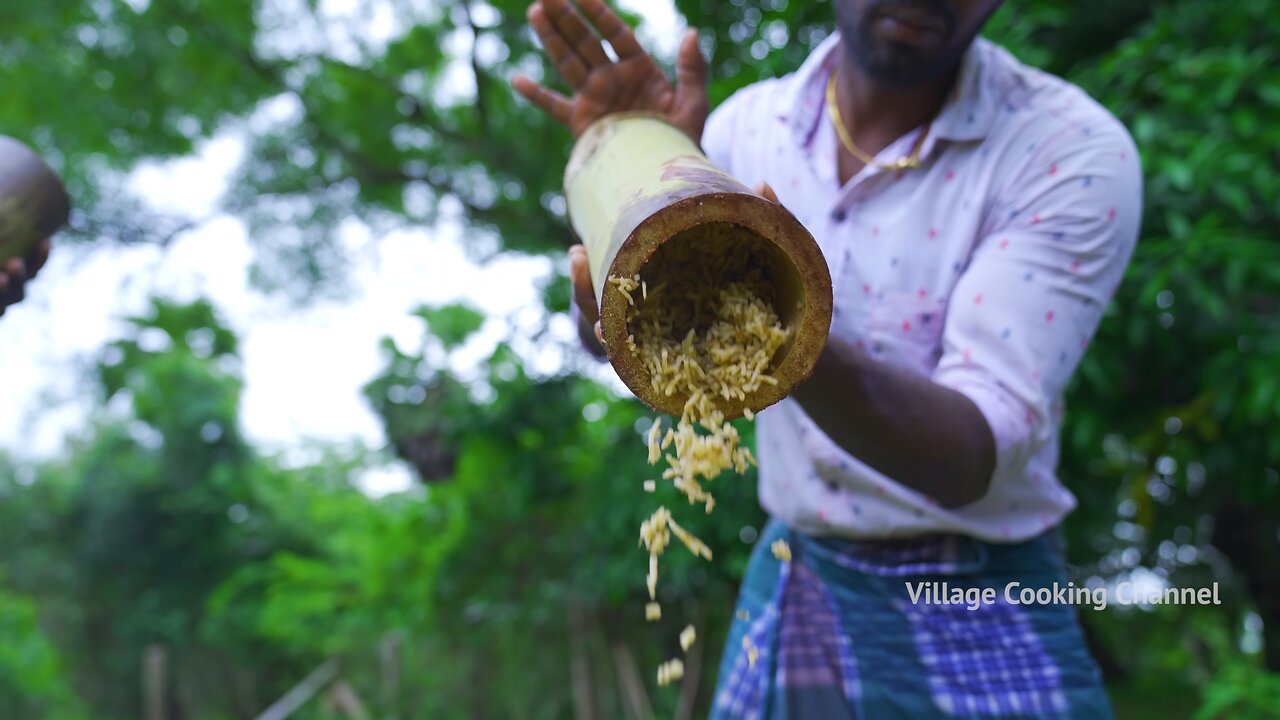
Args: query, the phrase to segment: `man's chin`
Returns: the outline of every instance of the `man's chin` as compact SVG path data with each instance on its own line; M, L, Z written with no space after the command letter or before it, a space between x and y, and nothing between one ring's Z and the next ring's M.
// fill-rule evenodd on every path
M913 54L905 57L901 55L882 59L882 61L863 66L864 71L872 78L887 85L905 87L926 83L938 78L942 74L939 62L934 58L921 58Z
M946 52L941 48L922 48L914 44L902 43L881 37L877 34L863 34L855 39L846 33L844 43L846 51L867 75L879 82L892 85L910 85L934 79L939 75L938 69L943 63L942 57Z

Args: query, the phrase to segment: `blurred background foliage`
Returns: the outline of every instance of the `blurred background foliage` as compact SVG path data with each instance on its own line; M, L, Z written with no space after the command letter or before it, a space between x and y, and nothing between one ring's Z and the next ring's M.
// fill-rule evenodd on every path
M594 379L587 359L566 346L556 372L537 372L524 349L557 343L545 324L567 309L567 282L558 274L544 287L539 323L485 316L465 305L421 309L421 347L384 342L385 370L366 387L394 454L416 470L423 484L409 492L373 499L353 487L351 475L374 460L358 449L319 446L302 465L262 453L240 436L237 335L219 320L216 298L184 305L160 299L100 354L87 386L100 400L93 421L56 461L31 466L0 457L0 703L12 718L139 718L147 648L165 650L160 698L172 719L251 718L327 659L337 659L342 680L294 716L404 718L688 718L704 714L737 583L762 520L751 477L720 482L717 513L688 521L718 553L710 566L675 552L664 567L666 619L657 627L642 622L644 560L635 532L652 499L642 494L646 411ZM1001 9L986 33L1026 61L1079 83L1132 128L1146 171L1146 223L1132 266L1070 391L1061 473L1082 504L1066 523L1073 576L1081 583L1150 576L1178 586L1221 582L1222 607L1115 608L1081 617L1124 717L1266 718L1280 713L1280 374L1280 74L1280 9L1272 1L1115 0L1104 11L1055 0L1026 0ZM251 147L224 204L254 227L256 281L304 302L341 286L345 266L338 221L355 217L378 230L463 222L472 255L561 253L566 243L560 180L570 138L508 91L511 72L548 73L524 24L524 0L353 0L363 13L391 12L396 32L374 43L328 20L318 0L25 0L0 4L0 130L37 146L67 178L80 207L64 242L164 243L199 218L161 217L124 193L121 179L141 159L183 156L220 128L244 133ZM831 4L762 0L677 0L713 61L713 104L749 82L792 71L832 29ZM700 628L683 689L656 689L651 668L669 653L686 618ZM498 322L506 339L478 362L461 360L474 331Z

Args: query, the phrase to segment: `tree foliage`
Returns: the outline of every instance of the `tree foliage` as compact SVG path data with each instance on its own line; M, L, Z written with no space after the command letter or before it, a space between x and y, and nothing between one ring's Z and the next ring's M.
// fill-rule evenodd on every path
M156 642L172 649L171 702L183 718L251 717L322 661L333 656L367 705L386 717L563 717L575 713L575 682L603 717L629 717L625 688L633 662L657 716L675 716L682 700L653 686L650 668L671 652L684 617L698 621L707 653L696 707L705 708L736 585L761 521L752 478L723 480L716 513L689 522L718 554L711 566L673 552L664 566L664 623L642 622L644 560L634 533L653 499L643 494L645 410L601 383L562 332L568 285L559 274L543 287L540 323L484 317L466 303L421 309L424 343L408 349L384 340L384 370L365 388L395 454L426 482L410 493L372 499L353 484L361 470L386 459L348 448L322 447L301 467L257 450L240 432L241 378L235 333L218 318L216 298L184 305L158 299L103 351L88 384L101 400L94 420L57 460L32 467L0 459L0 623L8 640L0 657L0 706L30 717L138 717L141 649ZM1176 586L1221 582L1224 606L1116 610L1082 615L1124 715L1159 706L1170 716L1264 717L1274 709L1280 657L1280 579L1271 563L1280 535L1280 393L1280 245L1280 82L1270 70L1280 54L1276 11L1269 1L1123 0L1098 13L1043 0L1002 8L987 33L1027 61L1079 83L1132 129L1145 167L1146 225L1129 273L1070 389L1061 472L1082 503L1066 524L1074 575L1114 580L1144 568ZM355 15L334 21L314 1L31 0L0 5L7 38L0 50L0 129L37 145L68 179L80 208L75 227L80 242L163 242L190 219L157 217L122 191L121 174L143 159L181 157L218 131L243 138L248 148L223 207L252 225L259 282L305 295L343 278L342 222L355 217L376 229L463 223L472 254L559 253L566 241L560 181L570 139L507 89L511 72L549 73L524 24L524 1L359 0ZM793 70L831 30L830 4L761 0L677 0L712 60L714 104L749 82ZM352 32L380 12L395 20L389 37ZM556 371L532 360L542 350L559 355Z

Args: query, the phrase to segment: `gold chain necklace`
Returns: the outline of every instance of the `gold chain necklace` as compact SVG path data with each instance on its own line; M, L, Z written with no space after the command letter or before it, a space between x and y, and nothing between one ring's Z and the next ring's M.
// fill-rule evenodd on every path
M826 90L826 104L829 117L844 147L856 158L865 164L888 170L903 170L917 168L920 164L920 156L924 140L928 134L932 121L926 124L915 142L909 155L887 164L876 162L874 157L866 153L856 146L846 127L837 104L836 87L836 74L834 70L829 77Z

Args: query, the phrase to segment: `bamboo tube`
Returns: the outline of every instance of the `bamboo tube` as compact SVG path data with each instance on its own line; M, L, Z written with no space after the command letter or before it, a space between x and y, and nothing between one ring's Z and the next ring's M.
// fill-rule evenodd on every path
M678 393L670 397L654 392L644 365L627 349L627 300L616 292L605 292L610 276L631 277L639 273L651 288L662 281L644 269L661 245L675 238L692 242L728 232L756 237L768 244L769 274L775 286L775 309L783 323L794 331L790 340L776 354L770 367L777 385L764 384L743 401L716 402L727 418L741 417L744 405L754 412L780 401L811 372L825 344L832 316L832 290L828 266L813 238L789 211L755 194L715 166L683 132L655 116L635 113L609 115L588 128L576 143L565 173L565 192L572 229L587 249L591 278L601 314L602 335L609 360L627 386L652 409L679 416L687 398Z
M69 221L70 200L60 179L38 155L21 142L5 136L0 136L0 262L17 257L24 257L38 243L50 237Z

